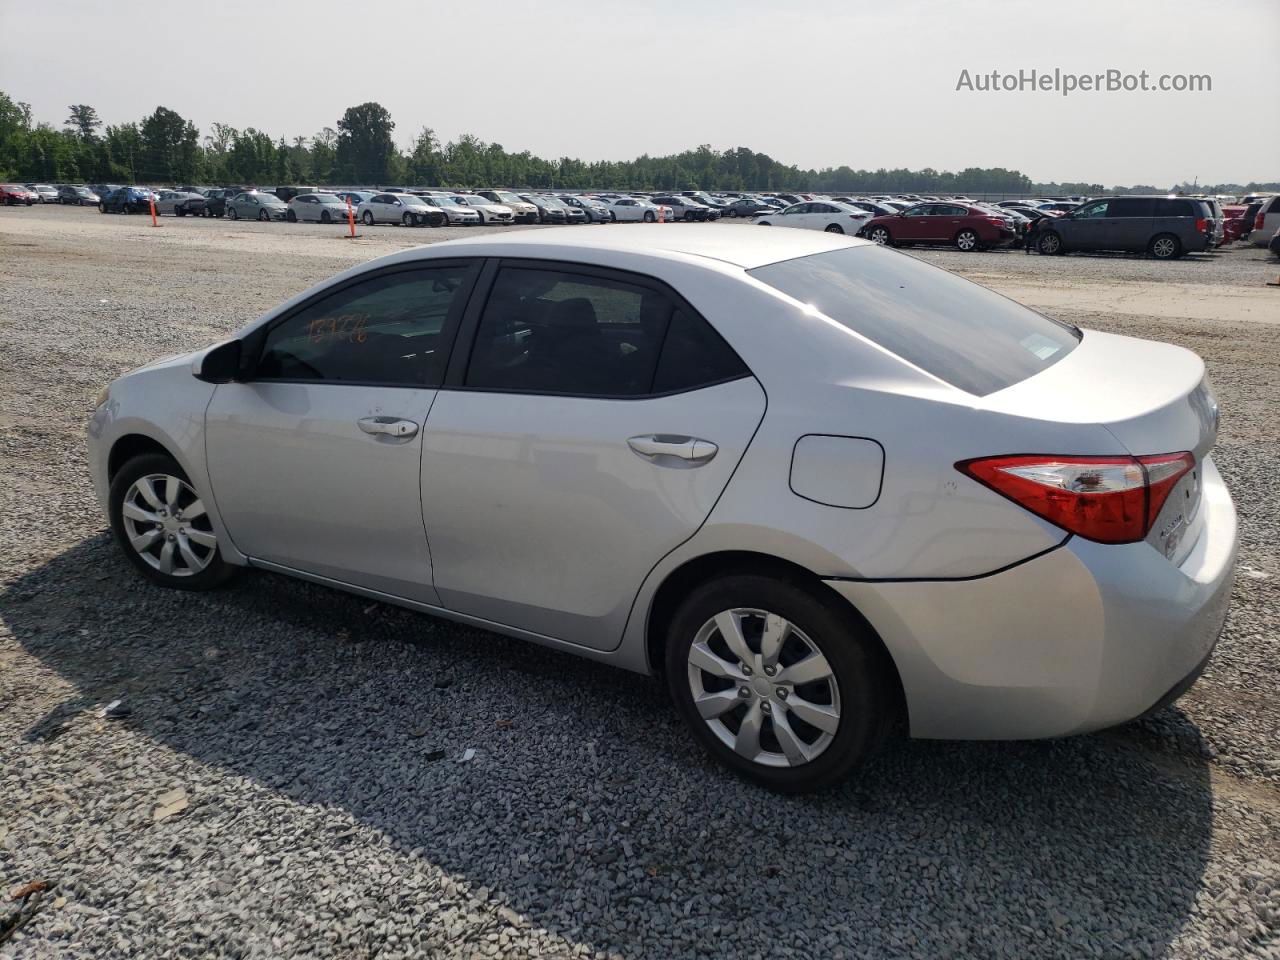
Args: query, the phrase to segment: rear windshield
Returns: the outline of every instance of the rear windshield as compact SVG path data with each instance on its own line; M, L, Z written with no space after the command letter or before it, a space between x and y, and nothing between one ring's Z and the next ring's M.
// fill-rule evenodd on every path
M750 275L796 299L949 384L981 397L1019 382L1051 366L1074 349L1081 336L1076 328L1050 319L977 284L899 252L868 245L841 249L776 263L748 271Z

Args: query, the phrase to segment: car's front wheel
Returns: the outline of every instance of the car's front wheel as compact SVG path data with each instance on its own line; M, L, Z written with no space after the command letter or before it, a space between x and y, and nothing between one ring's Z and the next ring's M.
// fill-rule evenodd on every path
M267 221L270 219L270 215L266 209L259 211L257 218L260 221Z
M1037 243L1037 248L1040 253L1046 255L1058 255L1063 253L1063 245L1062 240L1059 234L1053 231L1049 231L1041 235Z
M895 701L882 657L865 627L833 598L823 598L805 584L753 573L726 576L694 590L672 618L666 653L667 681L674 700L698 741L724 764L740 774L778 791L798 793L826 788L844 779L871 754L887 729Z
M869 232L868 237L871 241L879 245L888 245L893 241L888 229L882 226L876 226Z
M127 558L145 577L163 586L192 590L210 589L224 583L236 570L222 559L206 506L178 464L170 457L160 454L146 454L134 458L121 467L111 483L109 508L112 531Z

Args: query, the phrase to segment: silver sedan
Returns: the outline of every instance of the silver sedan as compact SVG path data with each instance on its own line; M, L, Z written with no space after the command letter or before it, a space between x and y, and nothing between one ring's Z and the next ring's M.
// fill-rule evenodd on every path
M124 558L146 579L168 588L211 589L244 567L264 568L663 678L695 739L730 769L783 792L820 788L841 780L893 729L928 738L1041 738L1099 730L1173 701L1204 669L1227 613L1237 540L1234 504L1212 459L1219 415L1199 356L1179 347L1072 327L894 250L820 231L696 225L677 230L535 231L432 244L359 265L269 311L226 342L129 372L102 391L89 427L90 473Z
M290 222L311 221L324 223L339 222L348 222L348 204L345 199L329 193L300 194L289 201L286 217Z
M289 207L274 194L255 191L241 193L226 201L226 212L229 219L285 220Z

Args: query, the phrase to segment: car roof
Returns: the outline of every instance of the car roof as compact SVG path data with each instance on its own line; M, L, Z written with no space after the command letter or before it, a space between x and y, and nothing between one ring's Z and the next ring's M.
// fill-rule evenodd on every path
M559 258L572 260L578 252L602 252L635 253L672 257L700 257L728 263L747 269L844 247L865 245L870 242L814 230L762 228L758 225L689 224L678 227L651 225L620 226L615 230L594 232L585 236L577 231L526 231L495 237L491 235L440 242L391 256L395 258L414 259L426 253L432 257L457 255Z

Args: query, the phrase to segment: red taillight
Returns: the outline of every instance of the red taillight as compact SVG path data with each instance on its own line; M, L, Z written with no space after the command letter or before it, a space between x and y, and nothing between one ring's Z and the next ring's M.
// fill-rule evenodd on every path
M958 462L955 468L1028 510L1071 533L1102 543L1115 544L1143 541L1175 485L1195 464L1194 455L1186 452L1140 457L1113 456L1094 457L1023 455L982 458Z
M1196 230L1199 232L1206 232L1207 222L1206 218L1200 218L1196 220Z
M1261 208L1257 213L1254 221L1253 230L1263 230L1265 222L1265 214Z
M995 217L986 217L985 220L990 223L996 226L1001 227L1005 226L1005 221L1003 218Z

